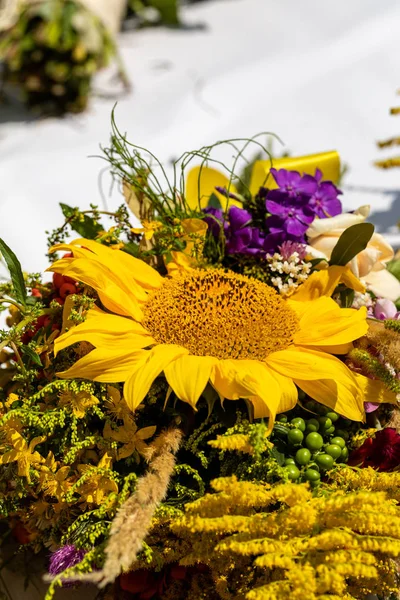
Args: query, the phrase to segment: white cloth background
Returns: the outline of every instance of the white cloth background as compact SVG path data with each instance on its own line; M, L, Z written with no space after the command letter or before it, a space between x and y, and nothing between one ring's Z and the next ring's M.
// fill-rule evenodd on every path
M386 155L375 148L375 140L400 133L400 118L388 116L389 107L400 101L394 94L400 83L400 5L397 0L279 0L214 0L187 7L183 12L184 29L178 30L161 28L127 32L120 34L121 52L134 86L132 93L119 100L115 116L120 129L127 132L130 140L150 149L166 163L184 151L225 138L252 135L260 131L272 131L280 135L293 155L337 149L350 168L343 187L345 208L352 209L361 204L372 203L373 219L380 231L390 232L392 241L398 240L396 222L400 217L400 170L384 172L372 167L372 160ZM59 202L86 207L91 203L100 203L99 174L106 164L88 156L99 154L99 143L107 144L110 130L110 113L115 99L94 98L87 114L56 120L28 121L8 108L0 107L0 234L18 254L26 270L40 270L46 266L44 231L60 223ZM116 190L109 196L109 177L103 175L103 189L109 208L122 203ZM110 90L113 71L101 79L102 90L106 81Z

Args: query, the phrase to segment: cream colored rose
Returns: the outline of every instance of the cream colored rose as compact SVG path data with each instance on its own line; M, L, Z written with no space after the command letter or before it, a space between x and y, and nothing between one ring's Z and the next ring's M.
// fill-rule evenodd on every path
M394 251L381 234L374 233L366 249L361 252L351 260L349 264L354 274L362 280L366 287L379 297L387 298L394 301L400 297L400 282L386 270L386 264L394 257ZM344 213L331 218L321 219L316 218L306 233L309 244L308 249L313 258L324 258L329 259L333 249L344 230L355 224L364 222L370 213L370 205L360 206L354 213Z

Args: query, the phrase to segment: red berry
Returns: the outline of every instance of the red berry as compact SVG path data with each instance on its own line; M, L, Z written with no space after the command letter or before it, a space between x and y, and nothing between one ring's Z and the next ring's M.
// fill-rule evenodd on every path
M28 530L21 524L23 523L18 522L15 526L12 531L13 536L19 543L24 545L29 543L30 541L30 534Z
M37 331L41 328L43 327L47 327L51 322L51 318L47 315L41 315L37 320L34 325L35 327L35 331Z
M120 586L122 590L133 593L139 593L144 591L148 588L149 584L149 572L144 570L137 570L139 571L122 574L120 577Z
M33 297L36 297L41 298L42 296L41 292L36 288L32 288L32 289L31 293Z
M74 285L76 285L76 280L72 278L67 276L63 276L64 280L64 283L70 283Z
M34 334L32 331L27 331L21 336L21 340L23 344L27 345L31 340Z
M64 278L61 274L57 273L54 273L53 276L53 283L54 287L58 289L62 286L64 282Z
M177 565L173 565L170 571L170 573L172 578L178 580L184 580L187 575L187 568L183 566Z
M77 290L75 285L70 283L64 283L61 287L59 291L60 295L60 297L64 299L71 294L75 294Z

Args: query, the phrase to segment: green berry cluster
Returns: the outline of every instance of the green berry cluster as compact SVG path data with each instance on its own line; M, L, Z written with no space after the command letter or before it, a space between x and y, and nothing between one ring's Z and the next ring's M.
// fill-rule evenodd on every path
M351 422L343 418L336 412L311 400L305 404L305 409L300 409L302 416L297 416L299 412L293 417L290 413L278 416L271 439L278 451L284 455L284 467L289 479L293 481L309 482L313 486L318 485L322 477L338 463L347 462L349 451L346 445L350 435Z

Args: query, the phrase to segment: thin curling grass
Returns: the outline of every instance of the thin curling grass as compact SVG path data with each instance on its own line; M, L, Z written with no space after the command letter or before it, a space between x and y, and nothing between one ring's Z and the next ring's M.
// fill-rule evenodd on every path
M0 38L0 59L3 63L3 86L12 93L15 89L22 100L30 108L44 114L62 114L68 112L79 113L87 107L93 77L97 71L108 65L117 52L114 41L100 19L82 4L73 0L40 0L21 8L17 22Z
M185 152L172 162L172 178L168 178L166 166L150 151L129 141L127 137L118 127L113 109L111 123L112 132L109 146L102 147L103 158L110 165L112 176L119 185L123 181L125 195L145 198L151 215L147 214L145 218L156 215L168 215L192 217L198 216L207 204L210 195L214 194L226 212L231 205L241 205L241 201L230 201L215 188L220 183L230 193L249 193L249 173L255 159L250 159L247 155L251 150L256 158L266 154L272 167L272 155L267 145L259 139L275 140L282 145L280 138L271 132L264 132L249 138L237 138L225 140L194 150ZM226 148L233 156L231 167L215 156L216 150ZM273 178L266 173L263 185ZM237 171L244 165L245 169L243 173ZM144 213L135 215L143 220Z

